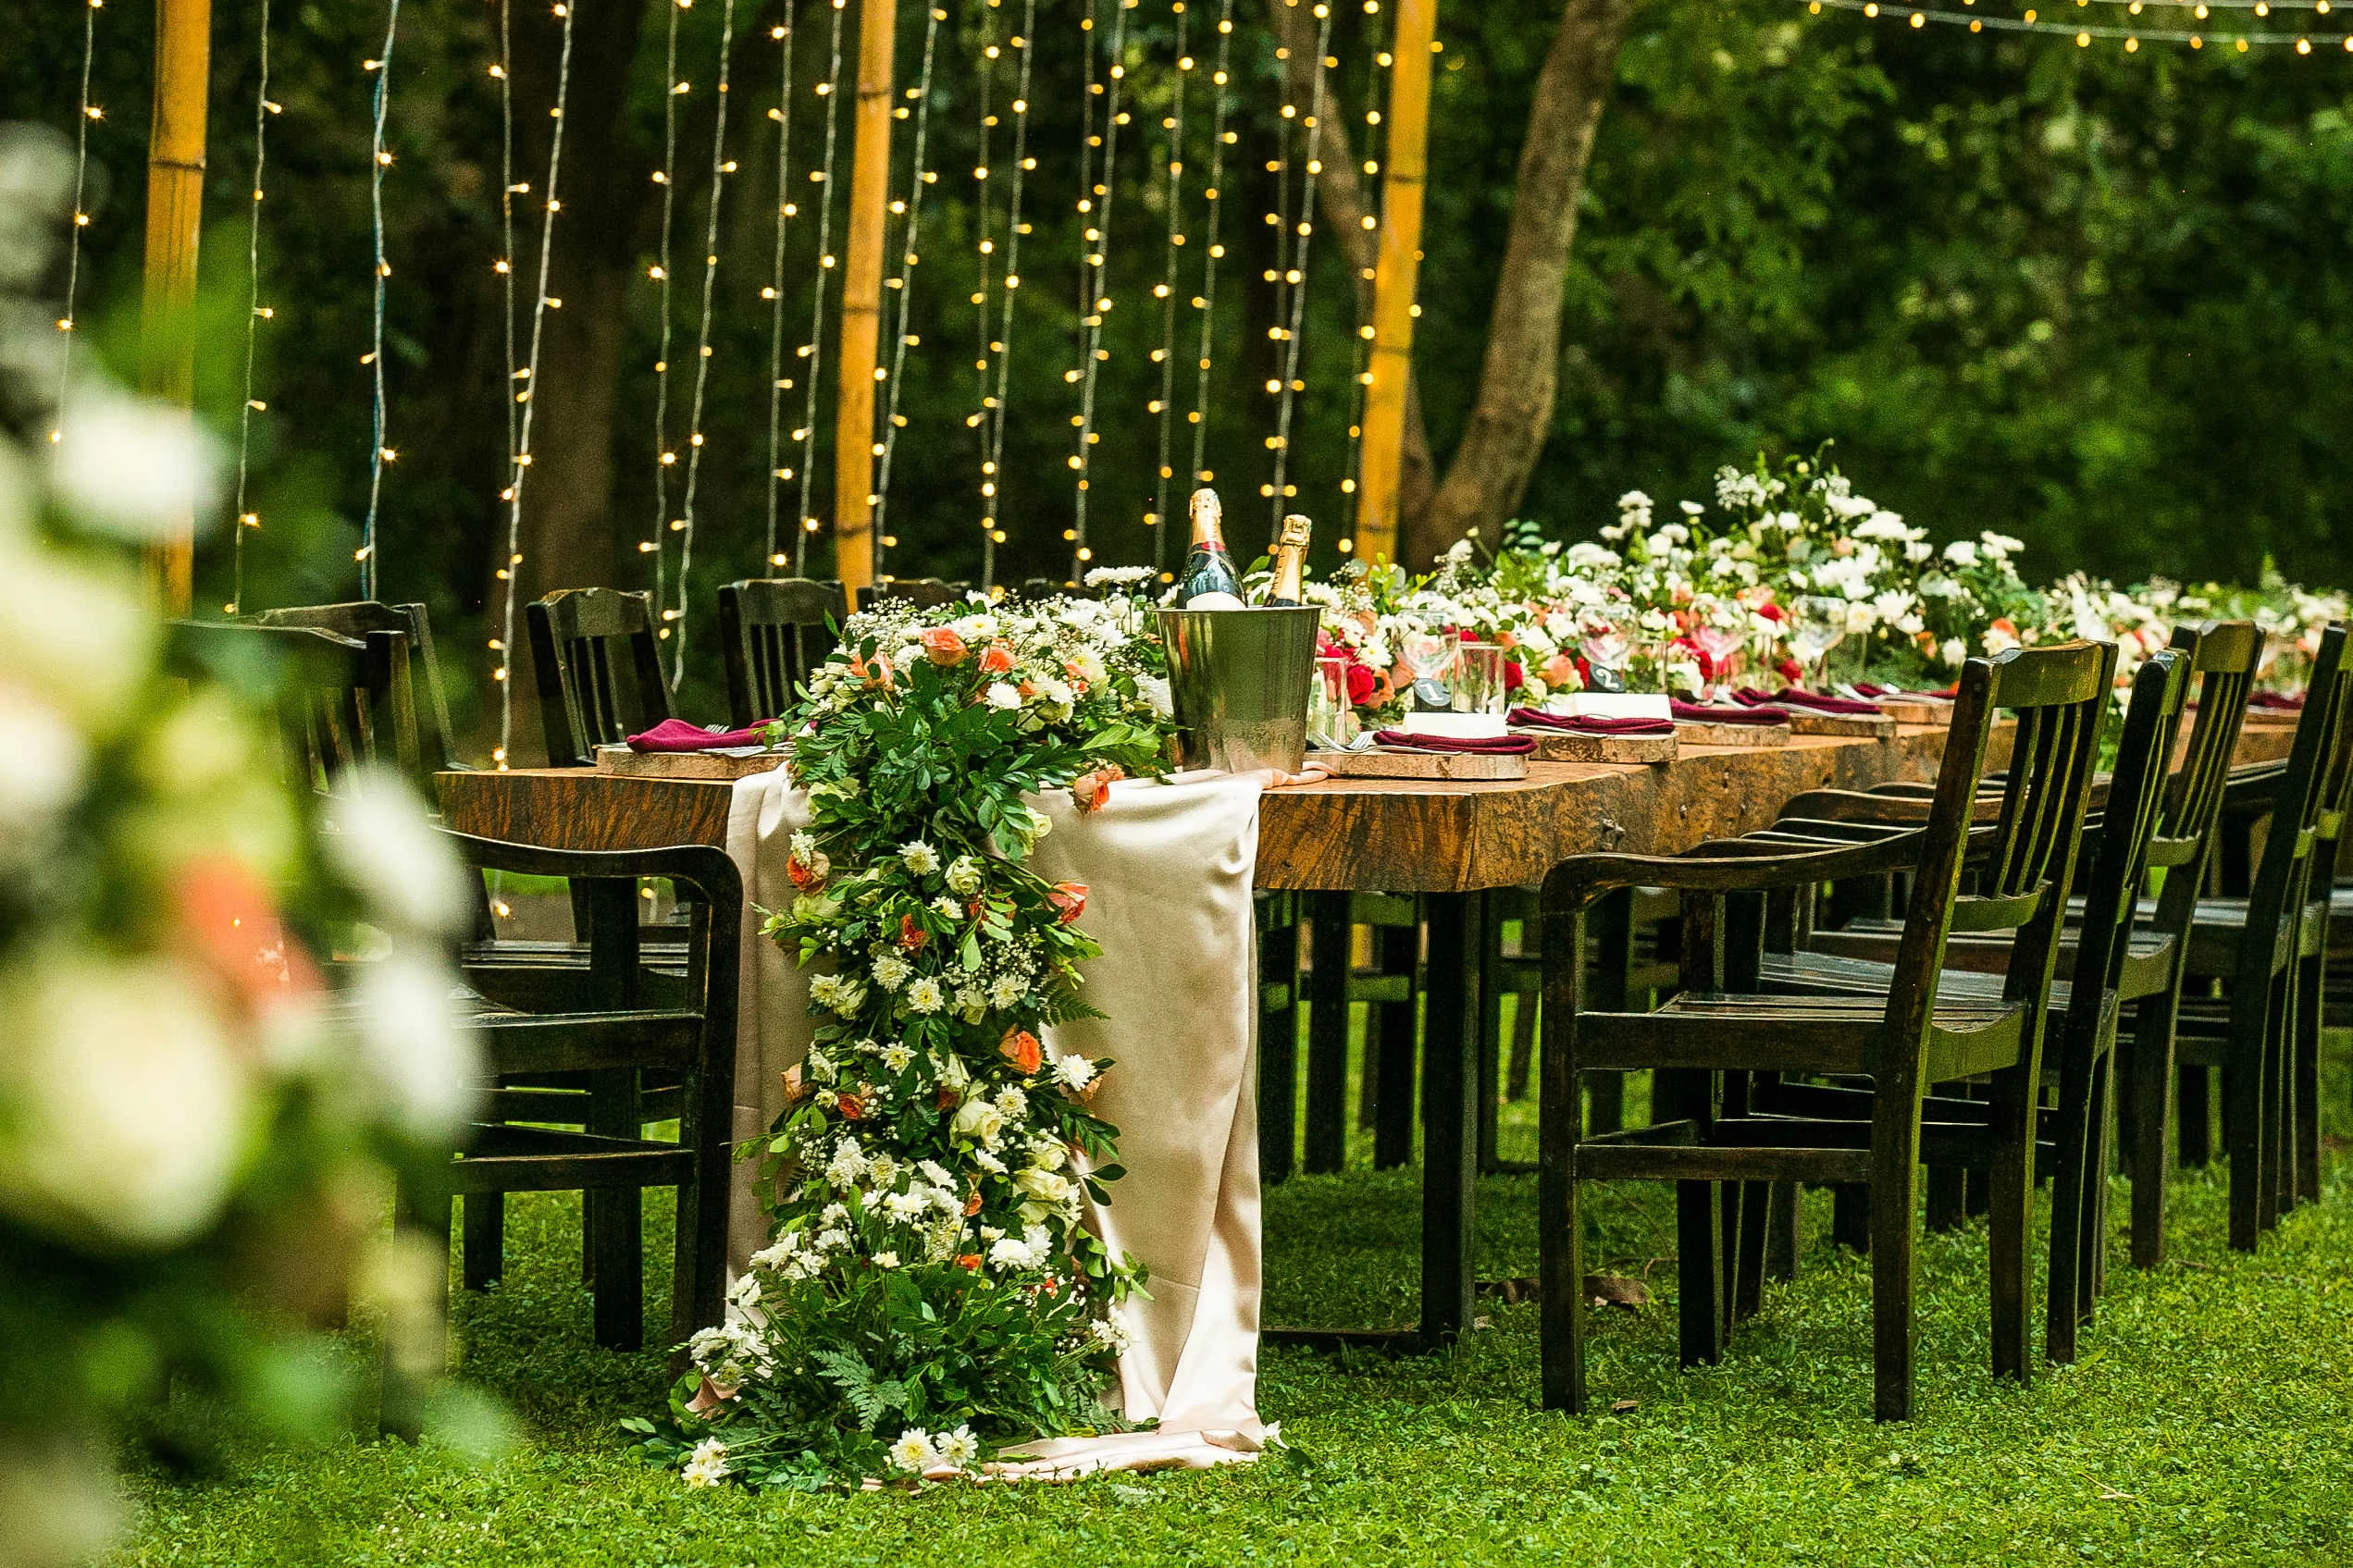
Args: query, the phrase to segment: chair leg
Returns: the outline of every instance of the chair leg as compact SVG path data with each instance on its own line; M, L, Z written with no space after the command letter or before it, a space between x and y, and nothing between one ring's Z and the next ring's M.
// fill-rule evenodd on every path
M2036 1076L2030 1064L1995 1073L1990 1089L1990 1161L1985 1182L1988 1197L1989 1294L1992 1315L1992 1367L1994 1375L2026 1381L2031 1376L2030 1282L2032 1269L2029 1253L2034 1191L2034 1162L2037 1112Z
M1800 1227L1801 1212L1799 1185L1793 1181L1776 1181L1770 1184L1764 1264L1765 1277L1780 1283L1796 1279L1797 1261L1801 1247Z
M423 1191L404 1178L395 1188L394 1228L419 1236L427 1255L440 1260L434 1273L436 1299L429 1321L388 1325L379 1351L380 1384L378 1424L383 1433L415 1443L421 1438L426 1395L447 1364L446 1299L452 1201L445 1187Z
M1538 1065L1539 1125L1537 1229L1539 1242L1541 1399L1543 1407L1582 1415L1587 1405L1584 1357L1585 1303L1581 1219L1574 1154L1580 1138L1582 1108L1572 1039L1576 974L1583 945L1572 912L1547 916L1542 939L1553 997L1570 999L1548 1014Z
M2288 1135L2291 1145L2285 1207L2320 1200L2320 1052L2322 1023L2324 957L2316 957L2298 961L2294 1030L2290 1040L2292 1055L2287 1086L2293 1108Z
M2293 963L2273 981L2271 990L2272 1006L2265 1016L2260 1053L2261 1082L2258 1157L2260 1179L2258 1185L2259 1228L2266 1230L2275 1228L2283 1209L2282 1195L2286 1168L2286 1121L2290 1113L2287 1060L2294 1026Z
M1374 1129L1374 1162L1376 1168L1397 1168L1413 1161L1418 1067L1418 1007L1411 994L1404 1001L1375 1004L1368 1008L1368 1075L1377 1075L1377 1112ZM1422 934L1418 925L1376 927L1373 933L1375 963L1383 975L1416 975Z
M2170 1118L2169 1093L2176 1079L2173 1052L2178 998L2174 991L2141 1000L2126 1066L2130 1085L2126 1100L2125 1155L2131 1182L2131 1256L2136 1267L2153 1268L2162 1261L2165 1237L2166 1134ZM2203 1069L2181 1068L2179 1076L2186 1080L2195 1071L2203 1080Z
M2176 1087L2177 1161L2185 1168L2201 1168L2211 1162L2212 1144L2212 1080L2210 1068L2185 1064L2178 1068Z
M1527 1099L1530 1085L1539 1011L1537 993L1528 992L1517 994L1514 1014L1505 1086L1505 1098L1514 1103Z
M1352 932L1346 894L1311 895L1313 964L1311 974L1305 1156L1303 1169L1315 1175L1337 1172L1344 1166L1346 1140L1346 1086L1350 1007L1345 995L1352 957Z
M2101 1178L2094 1162L2094 1060L2071 1059L2062 1066L2056 1126L2056 1153L2052 1169L2046 1314L2046 1352L2053 1364L2073 1364L2076 1353L2076 1327L2091 1298L2085 1241L2092 1205L2091 1182ZM2072 1059L2078 1054L2072 1039L2064 1046Z
M2242 1253L2255 1250L2261 1227L2260 1170L2262 1065L2259 1055L2254 1061L2236 1062L2222 1069L2223 1151L2230 1162L2228 1245Z
M1871 1187L1853 1183L1839 1183L1833 1187L1832 1244L1864 1253L1871 1252L1875 1232L1873 1222L1874 1196Z
M462 1285L467 1290L480 1291L502 1278L504 1213L504 1193L469 1193L464 1197L462 1211Z
M1864 1190L1870 1200L1866 1215L1873 1277L1874 1414L1881 1421L1909 1420L1913 1414L1914 1352L1915 1228L1913 1219L1917 1183L1919 1107L1915 1091L1908 1106L1877 1106L1873 1120L1872 1184Z
M1297 1145L1296 1109L1298 1032L1297 1002L1300 980L1298 927L1285 924L1259 934L1259 985L1283 988L1291 1005L1260 1015L1257 1085L1261 1180L1269 1186L1287 1179L1294 1171Z
M1930 1232L1947 1232L1961 1229L1966 1216L1965 1168L1955 1165L1933 1165L1927 1167L1925 1183L1926 1190L1925 1228Z
M1761 1311L1762 1290L1770 1236L1773 1183L1749 1180L1734 1187L1738 1199L1737 1231L1728 1244L1728 1253L1735 1264L1730 1288L1731 1319L1736 1323L1754 1316Z
M613 1189L602 1193L590 1240L596 1261L596 1275L591 1286L594 1340L603 1348L634 1352L643 1343L642 1191L636 1189Z
M1703 1181L1677 1182L1679 1352L1682 1366L1717 1364L1723 1355L1725 1315L1722 1304L1722 1239L1719 1228L1719 1209L1714 1184Z

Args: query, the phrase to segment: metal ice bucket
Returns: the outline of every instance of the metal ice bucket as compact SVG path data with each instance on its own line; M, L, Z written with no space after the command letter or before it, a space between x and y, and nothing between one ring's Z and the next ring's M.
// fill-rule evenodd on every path
M1158 613L1168 661L1180 766L1241 772L1269 768L1295 773L1305 764L1308 699L1315 665L1319 610L1309 608L1250 608L1210 611L1159 610Z

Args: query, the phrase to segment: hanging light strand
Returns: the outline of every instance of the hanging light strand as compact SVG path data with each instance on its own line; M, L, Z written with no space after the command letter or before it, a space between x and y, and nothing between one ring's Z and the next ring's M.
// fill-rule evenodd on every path
M680 515L669 526L681 536L675 605L664 610L661 635L673 640L670 686L675 693L684 676L689 620L689 586L700 469L706 442L702 423L710 365L713 355L712 332L724 179L737 167L724 154L728 116L735 0L723 0L710 178L706 209L704 262L697 336L695 370L688 417L688 446Z
M1200 316L1195 401L1187 418L1193 427L1192 471L1194 483L1207 484L1215 477L1206 462L1219 264L1225 251L1220 237L1225 151L1237 136L1228 126L1232 0L1220 0L1217 65L1212 76L1213 101L1211 159L1205 191L1206 228L1201 292L1193 302Z
M664 604L667 592L666 524L669 517L670 470L677 463L668 433L670 375L674 333L672 299L678 100L691 92L691 84L678 80L677 47L680 12L690 7L693 0L675 0L668 9L665 39L663 142L663 166L651 178L662 189L656 264L649 270L655 285L659 325L655 364L653 532L639 549L653 558L653 604Z
M879 459L873 512L873 562L878 575L884 575L885 552L894 542L885 527L898 431L906 423L898 409L907 350L913 343L909 332L913 271L919 264L920 228L924 189L937 179L926 167L932 83L939 24L947 19L947 12L935 6L927 8L923 56L917 86L910 92L915 100L911 178L907 199L900 269L887 285L897 292L897 315L882 436L876 455ZM909 112L903 105L895 112L903 116Z
M1309 284L1309 265L1319 175L1325 99L1326 68L1331 32L1331 6L1319 1L1314 7L1319 21L1313 84L1305 126L1306 164L1300 180L1299 215L1292 240L1290 265L1282 279L1289 289L1288 317L1283 338L1282 384L1279 395L1269 539L1279 533L1287 500L1295 494L1295 486L1290 483L1289 453L1296 393L1305 386L1300 375L1301 343Z
M783 483L792 477L792 470L782 465L782 398L792 383L784 374L784 268L789 218L797 213L797 204L789 199L790 143L793 67L793 30L788 8L786 20L772 27L771 35L780 47L779 103L767 112L777 126L777 172L772 265L769 281L762 292L770 308L769 399L768 402L765 561L770 569L786 564L787 559L779 549L779 522Z
M1355 329L1351 340L1350 402L1346 475L1338 486L1343 496L1353 497L1360 488L1362 474L1364 407L1369 381L1368 363L1372 327L1369 315L1375 269L1365 266L1352 291L1356 305ZM1378 19L1380 0L1363 0L1367 37L1373 54L1373 69L1369 70L1365 113L1367 137L1362 172L1368 177L1378 172L1386 156L1385 106L1381 93L1392 56L1382 44L1382 23ZM1380 208L1381 191L1377 187L1367 187L1365 202L1368 209L1361 220L1366 230L1377 231L1384 215ZM1336 154L1347 156L1344 134L1334 139Z
M1108 260L1116 189L1117 132L1127 117L1121 106L1124 83L1126 13L1135 0L1108 0L1114 11L1108 43L1108 84L1093 80L1094 2L1090 0L1084 24L1089 35L1088 95L1105 97L1100 179L1089 181L1087 156L1096 137L1091 133L1082 151L1083 194L1079 204L1087 246L1082 269L1081 321L1084 330L1077 450L1071 465L1076 472L1071 581L1080 579L1093 555L1087 537L1092 451L1099 438L1093 426L1100 364L1109 355L1102 346L1104 318L1114 306L1108 290Z
M232 521L232 592L225 610L231 617L243 612L246 538L247 530L259 527L259 513L249 509L248 493L253 415L267 406L255 397L258 327L266 314L260 299L259 250L268 117L279 108L268 97L271 20L269 0L260 0L258 22L258 74L254 121L254 163L249 205L248 247L249 282Z
M55 324L61 336L56 398L49 438L53 445L61 442L65 406L71 375L73 337L77 325L78 290L82 233L92 221L86 206L89 129L105 118L103 109L92 103L90 93L94 56L95 19L105 0L87 0L84 10L84 38L77 113L76 162L71 217L67 247L67 276L63 312Z
M384 469L397 455L389 444L386 374L383 356L387 283L390 272L386 253L383 193L384 172L392 161L385 133L392 58L397 38L400 0L389 0L384 44L379 57L363 64L377 75L373 97L370 198L374 259L371 323L371 349L365 362L372 369L372 445L368 497L361 546L356 553L360 570L360 597L365 600L376 599L378 571L378 531Z
M496 575L502 586L501 637L493 647L500 659L492 676L501 687L501 735L493 761L504 771L512 743L513 697L512 655L517 592L515 575L524 559L521 545L524 490L533 459L532 447L546 314L561 302L549 294L555 222L561 211L560 182L573 44L572 4L556 4L551 11L562 22L549 156L544 189L526 359L521 377L511 377L509 386L521 385L507 401L516 417L514 449L503 498L507 504L506 555Z
M976 448L984 473L978 493L983 497L983 577L985 587L993 574L994 537L988 501L995 488L986 471L990 391L992 292L997 245L989 182L995 130L998 121L993 106L998 61L1002 52L996 41L996 13L1002 0L984 0L980 9L979 58L975 73L978 114L972 201L977 221L975 246L976 288L969 299L974 308L975 388L973 411L965 417L965 426L980 434Z
M1875 19L1893 19L1917 31L1930 23L1964 27L1973 33L1990 31L2045 34L2070 38L2080 47L2089 47L2094 41L2122 41L2125 54L2138 53L2142 43L2186 44L2195 52L2210 44L2245 54L2253 46L2289 46L2297 56L2312 56L2317 43L2353 54L2353 33L2286 31L2207 31L2102 24L2078 25L2071 19L2046 20L2033 8L2015 18L1897 5L1881 5L1878 0L1802 0L1811 15L1827 8L1855 12ZM2176 15L2186 7L2199 21L2209 10L2248 10L2260 19L2274 10L2308 9L2325 16L2333 7L2323 0L2190 0L2186 7L2173 0L2142 0Z
M1003 455L1009 387L1009 350L1013 338L1014 308L1020 285L1020 242L1027 228L1022 218L1025 177L1035 162L1027 153L1027 121L1036 18L1036 0L1024 0L1022 34L1009 42L1019 55L1014 116L1013 169L1009 194L999 336L995 340L996 378L983 488L987 512L984 518L984 587L995 586L996 546L1006 541L1005 531L997 525L1002 514Z
M792 434L800 446L798 512L800 524L795 541L794 560L796 574L806 575L808 542L819 526L811 501L826 279L837 262L831 250L834 191L837 142L837 111L843 58L842 44L843 19L847 0L834 0L828 79L816 89L826 101L822 168L811 172L811 179L820 187L819 230L817 240L819 270L813 280L809 340L798 352L806 361L803 425Z
M1186 238L1183 230L1183 177L1184 163L1186 94L1195 63L1186 51L1188 13L1185 0L1172 0L1173 47L1177 65L1170 112L1164 121L1166 139L1164 203L1168 214L1163 278L1155 290L1161 302L1162 341L1154 356L1161 370L1158 397L1147 408L1157 418L1158 441L1154 500L1146 521L1152 537L1152 564L1156 572L1164 566L1171 465L1178 285L1181 253Z

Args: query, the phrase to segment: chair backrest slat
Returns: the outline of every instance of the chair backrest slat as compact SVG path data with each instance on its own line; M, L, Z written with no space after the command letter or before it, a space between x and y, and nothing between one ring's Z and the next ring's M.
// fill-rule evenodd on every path
M2324 892L2334 865L2316 867L2313 848L2344 809L2344 795L2353 772L2353 664L2347 658L2347 628L2333 623L2324 631L2312 661L2304 703L2286 764L2273 791L2270 825L2250 889L2245 938L2241 948L2238 984L2269 984L2275 936L2285 917L2301 907L2318 878Z
M551 766L590 766L599 745L614 745L671 715L668 688L662 673L650 594L606 588L560 589L526 607L534 672Z
M417 715L422 764L430 771L448 767L457 755L455 737L440 673L427 605L419 603L393 604L363 600L330 604L285 607L258 612L246 619L256 625L307 627L327 631L355 641L364 641L373 632L403 632L407 636L411 705Z
M795 705L797 690L813 667L832 649L848 606L840 582L805 579L757 579L726 584L719 589L719 610L732 722L738 727L780 716Z
M2081 882L2086 899L2070 1008L2087 1021L2095 1021L2105 1004L2102 991L2114 988L2129 949L2140 890L2148 873L2150 847L2172 789L2167 769L2186 705L2197 648L2197 634L2193 632L2146 661L2135 674L2091 866Z
M387 765L430 788L419 754L418 730L411 696L406 631L374 631L358 639L307 626L266 626L246 623L179 622L172 624L169 655L175 670L219 678L251 695L274 694L291 782L308 789L329 788L342 773L365 763Z

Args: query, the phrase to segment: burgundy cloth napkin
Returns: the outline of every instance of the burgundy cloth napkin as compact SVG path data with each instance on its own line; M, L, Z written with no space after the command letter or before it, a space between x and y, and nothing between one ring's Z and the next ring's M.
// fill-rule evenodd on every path
M633 752L685 753L758 746L763 743L764 724L718 733L676 718L663 720L647 732L626 737L626 744Z
M1740 708L1695 704L1670 698L1670 711L1673 719L1689 722L1703 722L1741 725L1762 725L1786 723L1788 715L1782 710L1769 706L1743 707Z
M2285 694L2259 691L2250 694L2248 700L2250 707L2279 710L2299 710L2306 705L2304 693Z
M1507 722L1514 727L1529 727L1591 735L1651 736L1673 735L1672 721L1634 717L1563 716L1517 706L1507 714Z
M1383 730L1374 735L1376 743L1385 748L1433 752L1500 755L1529 755L1536 749L1534 739L1527 736L1465 738L1410 733L1400 730Z
M1734 693L1738 700L1751 706L1776 705L1795 705L1820 713L1856 716L1880 716L1880 710L1871 703L1812 693L1796 687L1789 687L1777 694L1768 694L1755 687L1741 687Z

